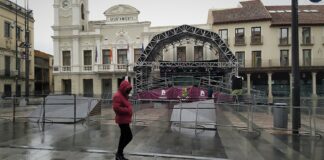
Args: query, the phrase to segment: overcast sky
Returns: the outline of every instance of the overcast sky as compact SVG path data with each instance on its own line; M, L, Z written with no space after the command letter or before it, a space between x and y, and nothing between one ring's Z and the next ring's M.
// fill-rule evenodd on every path
M240 0L89 0L90 20L104 20L105 18L103 12L112 6L118 4L128 4L136 8L141 12L139 16L139 21L151 21L153 26L175 25L188 24L202 24L207 22L208 10L214 8L226 8L238 6ZM53 4L54 0L29 0L29 8L33 10L35 20L35 35L34 48L38 50L44 51L50 54L53 54L53 46L51 37L53 33L51 27L53 24ZM261 0L266 5L289 5L292 0ZM312 4L307 0L299 0L299 4ZM19 4L23 4L24 0L17 0ZM320 2L319 4L324 4L324 2Z

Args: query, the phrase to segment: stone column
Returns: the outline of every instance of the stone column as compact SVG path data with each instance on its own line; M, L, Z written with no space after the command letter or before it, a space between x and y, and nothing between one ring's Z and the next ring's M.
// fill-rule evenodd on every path
M93 85L94 95L97 96L99 97L97 98L101 98L102 96L102 86L103 88L102 84L102 80L103 79L99 78L99 76L95 76L97 77L93 78Z
M59 26L59 13L60 5L59 1L56 0L54 3L53 8L54 6L54 26Z
M53 47L54 53L54 66L63 66L63 63L61 63L62 61L61 57L61 53L59 45L59 43L58 39L53 39L53 41L54 49Z
M312 95L313 97L317 97L317 85L316 82L317 84L316 77L317 73L316 72L312 72L312 90L313 94Z
M112 81L112 95L117 92L118 88L118 80L116 76L113 76Z
M177 61L177 50L175 45L173 45L173 61Z
M79 38L73 38L72 55L71 54L72 64L73 68L72 69L73 72L78 72L82 70L82 69L79 68L84 64L80 61L81 56L82 58L83 53L80 53L79 44Z
M115 70L115 67L118 62L116 61L118 60L117 57L118 56L117 53L117 49L118 48L114 47L112 49L113 56L113 60L112 64L113 64L112 70Z
M73 1L72 6L72 25L80 25L81 23L80 7L79 6L78 1Z
M247 91L248 95L251 95L251 74L247 74Z
M269 103L273 103L272 87L272 73L268 73L268 101Z

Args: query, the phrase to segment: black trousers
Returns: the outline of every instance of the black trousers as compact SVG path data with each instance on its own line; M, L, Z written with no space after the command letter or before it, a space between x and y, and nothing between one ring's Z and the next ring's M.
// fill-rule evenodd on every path
M123 153L124 148L125 148L130 141L131 141L133 137L129 124L119 124L119 128L120 126L121 133L119 141L118 149L117 154L122 155Z

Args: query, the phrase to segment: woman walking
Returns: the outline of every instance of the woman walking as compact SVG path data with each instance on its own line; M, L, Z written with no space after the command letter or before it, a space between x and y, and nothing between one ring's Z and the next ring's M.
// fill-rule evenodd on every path
M128 99L132 88L131 84L126 80L124 80L120 85L118 90L113 97L113 108L116 115L115 120L115 122L119 125L121 134L120 136L118 148L116 155L116 160L129 160L124 157L123 150L132 139L132 134L129 123L130 124L131 123L132 115L132 108L131 104Z

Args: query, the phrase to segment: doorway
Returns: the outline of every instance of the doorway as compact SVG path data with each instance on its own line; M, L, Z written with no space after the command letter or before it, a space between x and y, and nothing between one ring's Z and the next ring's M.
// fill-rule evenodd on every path
M63 94L71 94L71 79L66 79L68 80L62 80L63 88Z

